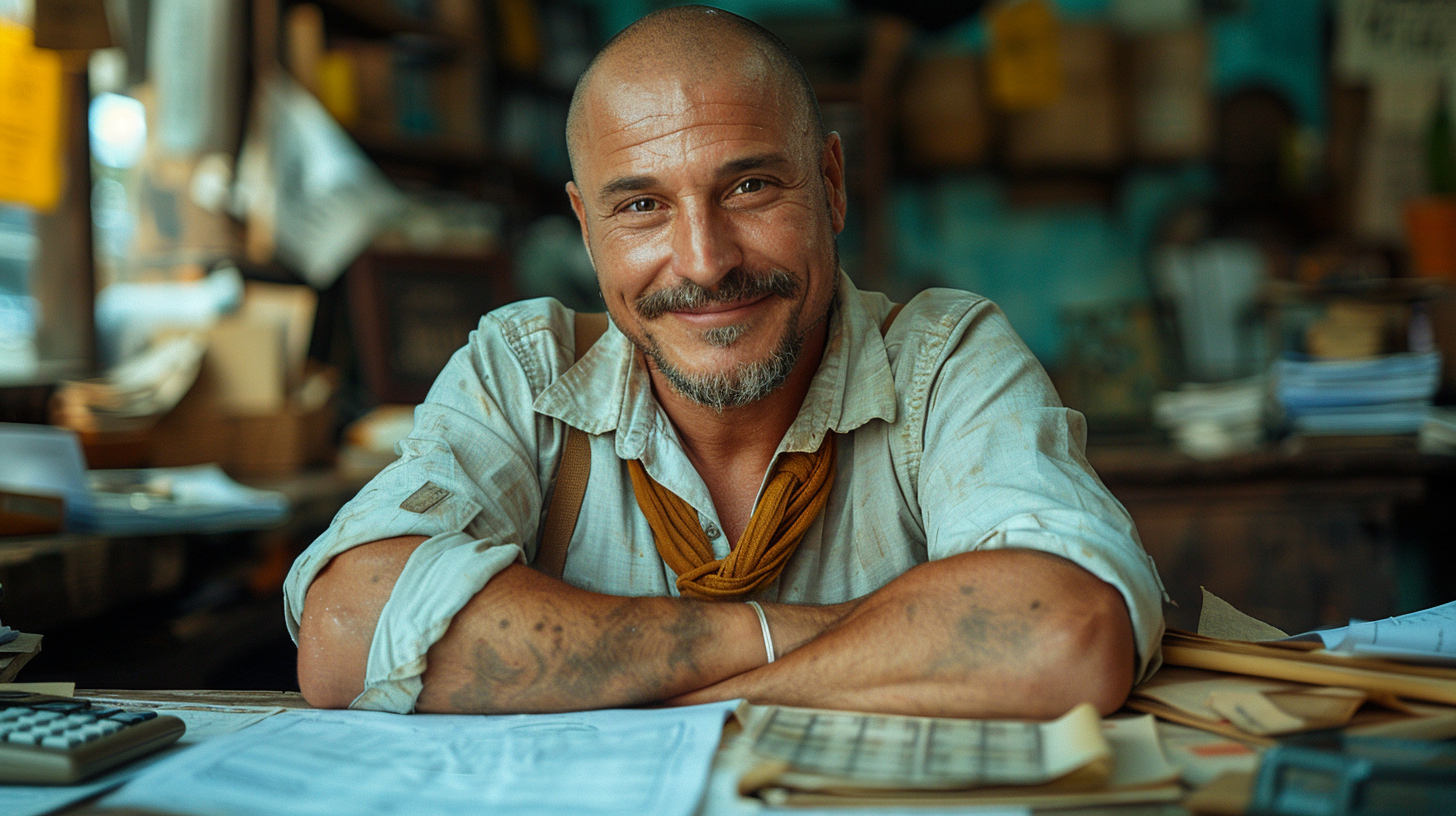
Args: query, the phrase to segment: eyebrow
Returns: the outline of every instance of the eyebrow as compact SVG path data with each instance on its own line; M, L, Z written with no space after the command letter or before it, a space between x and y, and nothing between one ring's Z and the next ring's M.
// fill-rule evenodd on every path
M732 160L726 163L719 169L718 174L721 177L734 175L751 170L787 166L789 162L787 157L779 153L763 153Z
M730 160L722 165L716 173L721 178L753 170L786 166L790 163L787 157L778 153L763 153ZM659 182L655 176L647 175L617 177L603 185L598 194L599 201L607 201L623 194L640 192L657 186Z
M619 177L610 181L604 185L599 192L599 199L605 201L625 193L639 192L653 187L659 184L655 176L633 176Z

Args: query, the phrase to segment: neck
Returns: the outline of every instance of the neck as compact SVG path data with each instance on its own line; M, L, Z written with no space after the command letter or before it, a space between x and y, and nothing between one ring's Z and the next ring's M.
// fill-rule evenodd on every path
M785 383L764 399L720 412L687 399L676 392L657 369L648 365L655 396L677 431L693 464L705 475L732 463L761 461L760 471L766 469L779 443L797 416L819 367L826 343L829 320L824 320L806 338L797 363Z

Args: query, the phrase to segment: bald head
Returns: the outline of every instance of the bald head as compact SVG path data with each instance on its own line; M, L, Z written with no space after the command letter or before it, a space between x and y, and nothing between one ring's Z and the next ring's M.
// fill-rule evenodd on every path
M825 135L819 107L811 84L801 64L783 42L762 26L732 13L704 6L677 6L654 12L636 21L609 40L584 71L575 88L567 119L567 145L574 178L580 179L582 140L586 138L585 109L594 95L600 96L607 85L616 90L636 77L670 74L691 82L727 79L756 82L783 99L790 114L801 119L802 128L820 141Z

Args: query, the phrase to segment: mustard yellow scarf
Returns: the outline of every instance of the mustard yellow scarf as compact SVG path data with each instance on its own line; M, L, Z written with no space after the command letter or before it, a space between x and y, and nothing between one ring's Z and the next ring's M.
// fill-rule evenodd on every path
M777 578L827 501L833 483L836 454L834 435L829 432L816 453L789 452L781 457L743 533L726 559L714 559L708 536L700 526L697 512L686 502L651 478L637 459L628 462L635 496L651 527L660 556L678 574L677 585L683 596L709 600L734 600L748 596Z

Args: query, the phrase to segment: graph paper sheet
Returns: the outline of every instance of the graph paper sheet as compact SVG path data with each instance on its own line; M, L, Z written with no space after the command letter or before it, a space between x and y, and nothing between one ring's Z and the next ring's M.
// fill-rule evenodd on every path
M742 704L736 713L756 764L740 779L740 792L749 793L769 786L809 791L895 789L950 790L997 786L1035 786L1062 780L1065 784L1093 788L1105 784L1111 771L1111 751L1094 708L1084 703L1055 721L1045 723L912 717Z

